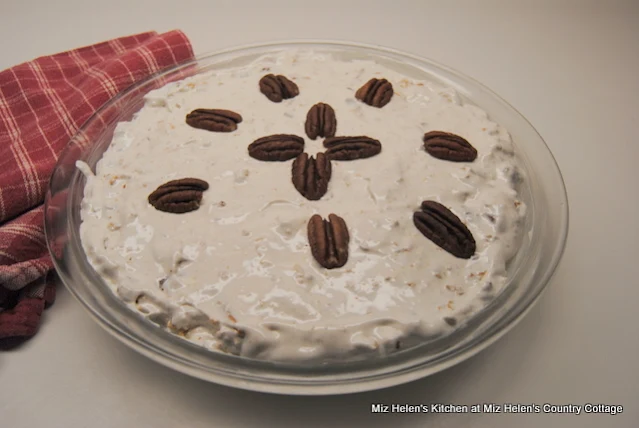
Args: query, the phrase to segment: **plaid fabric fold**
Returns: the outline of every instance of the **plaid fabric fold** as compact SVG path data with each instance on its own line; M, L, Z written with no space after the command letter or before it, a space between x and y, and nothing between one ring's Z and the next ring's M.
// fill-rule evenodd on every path
M122 90L164 68L192 58L193 52L187 37L179 30L160 34L151 32L120 38L58 54L39 58L0 72L0 346L3 340L30 337L37 332L43 308L53 303L55 297L54 278L51 261L45 244L43 226L43 202L49 180L59 154L79 128L98 108Z

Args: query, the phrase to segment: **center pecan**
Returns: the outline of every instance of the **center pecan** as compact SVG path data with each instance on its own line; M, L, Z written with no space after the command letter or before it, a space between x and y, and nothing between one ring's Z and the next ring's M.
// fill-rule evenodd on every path
M292 180L295 187L300 193L309 200L318 200L326 193L331 176L331 162L324 153L318 153L316 159L306 153L301 153L294 161L292 167Z
M165 212L178 214L193 211L198 209L203 196L203 192L210 187L206 181L194 178L185 178L171 181L160 186L148 196L148 202L158 210Z
M330 137L325 139L323 144L327 149L326 154L330 160L345 161L368 158L376 155L381 152L381 144L378 140L365 136L353 136L349 137Z
M278 134L260 138L256 140L248 146L249 155L256 159L264 161L284 161L292 159L296 157L302 153L304 149L304 139L298 136L287 134Z
M348 259L348 247L350 238L346 224L342 218L334 214L328 215L328 221L323 219L320 215L316 214L309 219L308 228L308 238L311 250L313 256L320 265L328 269L332 269L341 267L345 265Z
M311 108L307 114L305 125L305 130L308 137L314 140L318 137L334 137L336 130L336 117L334 109L330 105L323 103L318 103L311 107Z

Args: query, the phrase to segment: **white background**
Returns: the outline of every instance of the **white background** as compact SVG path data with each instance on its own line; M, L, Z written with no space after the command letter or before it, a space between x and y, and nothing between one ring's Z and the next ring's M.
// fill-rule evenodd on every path
M526 116L546 140L557 159L567 184L571 215L568 245L562 262L546 294L525 320L495 345L467 362L426 379L384 390L346 396L318 397L286 397L234 390L187 377L141 357L103 332L61 286L56 304L46 312L43 327L35 338L15 351L0 353L0 428L68 427L322 427L326 426L409 427L639 427L639 372L637 368L639 299L638 225L639 141L639 1L398 1L247 1L112 0L2 1L0 16L0 70L35 57L147 30L183 29L191 39L197 54L240 44L290 38L332 38L384 45L434 59L472 76L495 90ZM619 416L370 414L371 403L434 403L604 403L624 405L624 413Z

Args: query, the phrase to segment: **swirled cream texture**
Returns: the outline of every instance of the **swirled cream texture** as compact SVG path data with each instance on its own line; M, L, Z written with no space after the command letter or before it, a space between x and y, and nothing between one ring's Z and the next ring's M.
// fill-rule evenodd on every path
M118 123L112 142L92 173L86 164L79 164L87 179L82 207L81 241L92 266L123 301L152 321L207 348L254 358L285 361L345 358L368 353L387 353L454 330L502 289L506 282L506 265L520 245L526 206L518 198L518 185L523 179L508 132L479 108L465 102L452 90L430 82L414 80L372 61L341 61L327 54L304 51L287 51L259 58L247 66L212 71L169 84L146 95L144 106L130 122ZM323 150L322 139L308 140L303 129L309 107L319 102L329 103L336 111L338 136L366 135L382 142L382 153L369 159L335 163L327 194L319 201L308 201L297 192L291 181L291 162L262 162L248 156L247 146L258 137L281 133L305 137L305 150L311 155ZM477 242L477 252L470 260L457 259L424 237L415 227L411 218L423 200L435 200L447 206L466 224ZM326 270L313 259L307 240L307 222L315 212L325 217L334 212L345 220L351 236L348 261L343 268ZM177 215L158 211L147 202L148 195L164 182L185 177L204 179L210 184L197 211ZM455 163L434 158L423 150L422 135L431 130L453 132L466 138L479 152L473 163ZM196 108L231 109L244 117L234 133L215 133L187 126L185 115ZM396 90L390 103L379 110L356 100L354 92L372 77L387 78ZM300 95L276 104L259 92L258 81L266 73L283 74L298 84Z

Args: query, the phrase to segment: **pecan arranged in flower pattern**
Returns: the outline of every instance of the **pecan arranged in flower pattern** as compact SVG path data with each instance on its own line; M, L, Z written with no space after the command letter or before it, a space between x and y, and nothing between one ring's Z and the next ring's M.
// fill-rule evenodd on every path
M300 136L285 134L277 134L260 138L256 140L248 146L249 155L256 159L264 161L284 161L292 159L300 155L304 149L304 140Z
M186 117L186 122L190 127L216 132L231 132L237 130L237 124L242 122L242 116L235 112L229 110L217 109L205 109L202 108L191 111Z
M319 153L314 157L304 153L304 139L296 135L278 134L259 138L248 146L249 156L264 161L284 161L295 159L292 165L292 181L295 188L306 198L313 201L321 199L326 193L332 172L331 161L348 161L368 158L379 154L382 148L380 141L366 136L335 136L337 121L335 111L330 105L321 102L312 106L306 115L305 132L310 139L324 138L325 153ZM421 210L413 213L413 221L417 229L427 238L440 247L458 258L468 259L476 252L476 245L473 235L462 221L446 207L436 201L422 201ZM341 268L347 263L350 236L344 219L331 213L326 221L318 214L312 216L307 225L307 234L312 255L321 266L328 269ZM171 213L185 213L198 209L209 183L193 177L166 182L148 196L148 202L158 210ZM464 137L441 131L430 131L423 136L423 143L426 151L435 158L457 162L473 162L477 156L477 151ZM186 115L186 122L189 126L214 132L234 132L242 121L242 115L229 110L199 108ZM381 108L389 103L394 94L392 83L385 79L372 78L355 92L355 98L370 106ZM267 74L259 80L260 91L271 101L277 103L299 95L299 88L294 82L282 75Z
M194 178L185 178L171 181L160 186L148 196L148 202L158 210L170 213L184 213L196 210L198 209L203 196L203 192L209 188L209 184L205 181Z
M299 95L299 89L297 85L283 75L279 75L267 74L260 79L259 84L260 90L267 98L273 102L279 103L284 99L289 99Z
M356 91L355 97L359 100L373 107L381 108L388 104L394 94L392 85L387 79L381 79L373 78Z
M477 151L467 140L460 136L455 134L439 131L432 131L425 134L423 139L425 150L431 155L439 159L456 162L471 162L475 160L477 156Z
M427 238L437 245L458 258L469 259L475 252L476 248L476 244L472 234L459 218L447 208L438 202L432 201L423 201L421 205L421 211L414 212L413 219L414 223L418 230Z
M346 224L342 218L334 214L328 215L328 221L323 219L317 214L312 216L309 221L307 230L308 234L308 238L312 254L316 261L322 266L328 269L338 268L344 266L348 259L348 247L350 238Z
M336 130L336 117L334 109L330 105L323 103L318 103L311 107L311 108L307 114L305 125L305 130L308 137L314 140L318 137L334 137Z
M264 137L254 141L248 148L251 158L267 161L284 161L295 158L292 167L292 181L296 189L308 200L319 200L326 194L331 176L331 161L348 161L367 158L380 154L382 147L380 141L366 136L335 136L337 123L335 111L329 104L317 103L308 110L305 125L305 132L310 139L325 138L323 144L327 150L314 157L304 153L304 140L296 135L280 134ZM424 236L443 249L460 258L470 258L476 251L475 241L471 233L459 218L443 205L433 201L423 201L420 210L414 213L413 220L416 227ZM319 215L312 216L308 224L308 238L312 254L319 264L328 269L343 267L348 259L349 234L345 221L335 214L330 214L327 221ZM477 150L460 136L439 131L432 131L424 135L424 146L426 151L436 158L459 162L476 160ZM394 94L392 85L388 80L373 78L356 91L355 97L368 105L379 108L388 104ZM268 74L259 81L260 91L273 102L280 102L284 99L291 98L299 94L298 86L284 76Z
M331 176L331 162L324 153L318 153L316 159L306 153L301 153L294 161L292 167L292 181L295 187L303 196L309 200L318 200L327 192L328 186Z
M381 144L378 140L365 136L354 136L352 137L330 137L325 139L323 144L327 149L326 154L330 160L345 161L368 158L376 155L381 152Z

